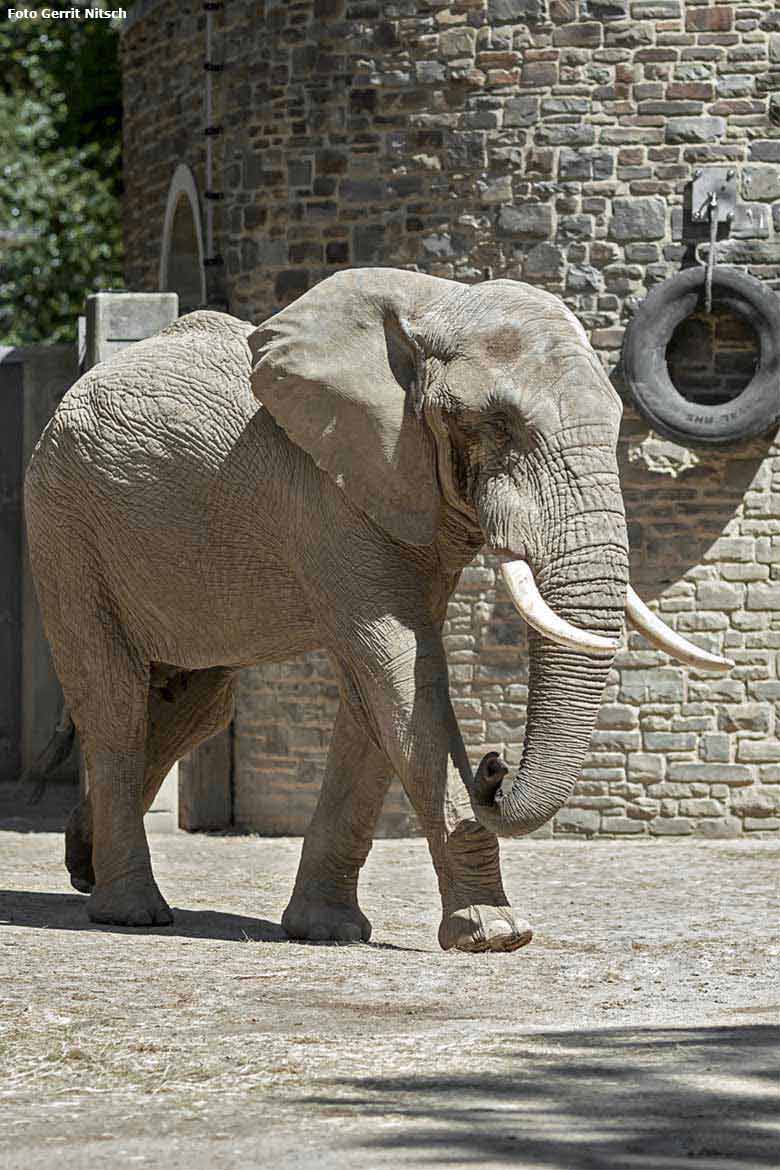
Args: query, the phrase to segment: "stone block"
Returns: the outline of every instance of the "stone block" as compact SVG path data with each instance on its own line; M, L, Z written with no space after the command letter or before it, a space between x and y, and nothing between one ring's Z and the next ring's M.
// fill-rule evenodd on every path
M652 45L655 31L653 24L649 21L632 21L613 22L605 31L605 44L614 50L626 50L637 49L643 46Z
M731 807L733 812L745 816L757 818L770 816L780 813L780 788L776 787L765 788L757 786L737 791L733 794L731 800Z
M655 197L625 199L619 198L613 200L612 209L613 213L610 225L610 235L618 241L662 239L666 233L666 204L663 199Z
M581 0L580 7L581 14L584 18L595 21L606 22L625 19L628 15L628 0ZM680 0L666 0L667 4L678 4Z
M738 761L763 763L780 761L780 740L775 738L758 740L742 739L738 743L736 756Z
M732 816L720 816L716 818L699 818L695 823L694 831L697 836L715 839L739 837L742 833L742 824L739 818Z
M690 784L683 784L670 781L664 781L648 786L646 791L648 797L665 801L677 801L684 798L688 798L691 794L690 788Z
M727 581L744 582L766 580L769 576L767 565L759 563L746 564L736 563L724 563L720 568L721 577ZM746 615L742 614L734 617L744 620Z
M743 197L748 200L771 201L780 199L780 172L776 166L746 166L742 173Z
M708 797L680 799L679 810L681 815L695 817L717 817L723 815L725 812L723 805L718 801Z
M611 809L621 811L625 806L625 799L621 797L607 793L608 794L579 794L571 796L566 807L589 808L603 811Z
M770 163L780 163L780 139L760 139L749 143L748 153L750 161Z
M707 784L726 784L732 787L745 786L753 783L753 771L744 764L727 764L687 763L679 761L672 761L669 765L669 778L683 784L691 784L699 782Z
M598 21L565 24L553 29L553 44L559 47L592 48L598 47L602 44L603 32L602 23Z
M623 327L595 329L591 335L591 343L596 350L615 350L619 349L622 343L625 331Z
M142 293L114 292L99 292L88 295L86 303L86 368L107 360L120 351L129 343L153 336L175 320L179 311L179 297L173 292Z
M353 230L353 245L352 250L355 261L359 264L380 263L385 257L384 245L385 235L385 229L383 224L366 224L364 225L356 225Z
M748 584L746 608L750 610L769 611L780 611L780 584L771 585L757 582Z
M506 175L490 180L482 186L480 194L481 200L484 205L495 205L503 203L508 203L512 198L512 181L511 176Z
M776 265L780 263L780 244L775 240L751 240L725 239L719 245L718 256L719 262L741 265L760 264ZM751 501L751 506L759 510L758 515L771 515L771 502L758 496L755 500ZM780 184L780 176L778 176L778 184Z
M278 301L288 303L300 296L307 291L310 285L309 271L305 269L288 269L280 272L276 275L274 283L274 292Z
M665 133L665 141L670 144L695 143L711 143L723 137L726 132L726 121L723 117L707 116L687 117L670 118L666 124Z
M765 733L769 731L769 710L766 704L754 702L728 706L721 714L722 721L721 725L727 731L750 731L760 733Z
M596 749L628 751L637 750L641 745L641 735L639 731L631 730L610 729L612 730L595 730L591 737L591 748Z
M535 135L537 143L544 146L562 146L568 148L593 145L595 141L595 127L584 123L575 124L563 123L554 123L539 126Z
M547 87L555 85L558 79L558 63L551 61L524 61L521 73L521 85L529 87Z
M561 181L571 182L576 181L586 181L591 179L593 175L593 156L585 151L574 150L564 146L560 151L558 175Z
M488 16L492 24L512 24L532 22L538 22L544 16L543 0L488 0Z
M564 258L561 249L551 243L540 243L525 256L522 267L523 279L532 283L540 283L548 281L555 283L562 281L564 269Z
M652 835L659 836L673 836L690 835L693 831L693 824L690 819L683 817L673 817L657 817L648 823L649 830Z
M690 751L695 749L697 741L696 733L689 732L648 731L643 734L643 746L650 751L656 750L667 752Z
M644 819L618 815L619 816L603 816L601 823L601 832L606 834L629 835L643 834L646 830Z
M462 131L454 130L447 135L446 144L446 165L453 170L460 170L483 169L486 164L486 132L478 130ZM508 195L503 198L511 198L511 180ZM504 201L498 198L498 202Z
M713 612L693 612L691 613L682 613L678 619L677 626L679 631L710 632L716 632L728 629L729 623L727 616Z
M633 707L622 704L603 704L599 710L598 727L612 729L634 729L638 723L638 711Z
M439 47L441 55L445 58L453 58L474 57L476 50L477 29L464 25L454 27L441 32L439 39Z
M568 291L576 293L589 293L601 291L603 285L603 277L599 270L589 265L579 265L571 264L567 272L566 287Z
M553 207L548 203L527 203L529 204L507 205L500 207L497 224L498 235L522 238L546 238L553 234Z
M728 678L724 679L718 679L711 676L705 680L689 679L688 688L689 700L701 700L722 703L741 702L745 697L745 684L738 680Z
M414 62L416 80L423 85L436 84L444 81L446 77L446 70L444 65L441 61L427 60L422 60Z
M767 831L776 832L780 829L780 818L776 817L756 818L745 817L742 823L745 832L758 831L769 832Z
M599 831L600 815L597 811L575 808L565 807L555 816L555 829L565 833L573 833L591 835Z
M539 116L539 98L531 95L525 95L509 98L504 106L504 126L509 127L527 127L537 123Z
M738 98L743 98L752 94L755 89L755 78L749 74L731 74L720 74L716 81L716 87L717 97L721 99Z
M729 612L741 608L743 598L741 589L737 586L715 581L698 581L696 589L696 597L700 608Z
M622 669L621 673L618 697L621 702L636 704L658 702L682 702L684 696L683 685L683 674L680 669L671 667L639 670Z
M710 762L728 762L730 758L730 738L726 733L714 732L702 735L700 743L700 750L703 760Z
M559 219L558 234L563 240L589 240L593 238L594 230L594 221L592 216L580 214L563 216Z
M633 819L650 820L659 814L660 802L654 799L640 796L633 799L626 809L627 815Z
M692 7L686 4L685 23L686 30L692 32L726 32L732 28L733 18L733 8L722 5L711 7Z
M664 756L640 752L631 752L628 757L628 773L631 778L646 781L658 781L663 777L666 764Z

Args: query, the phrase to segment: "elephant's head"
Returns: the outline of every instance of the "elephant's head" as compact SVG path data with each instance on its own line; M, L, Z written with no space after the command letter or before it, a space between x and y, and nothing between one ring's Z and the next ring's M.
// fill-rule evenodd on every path
M500 559L510 595L530 626L530 682L525 745L521 765L511 780L497 756L483 760L472 795L476 815L488 828L506 835L526 834L552 817L570 794L588 747L625 614L657 645L699 668L726 669L730 664L679 638L645 607L629 587L626 525L615 456L622 406L576 319L557 297L518 282L502 280L471 286L391 268L345 271L327 279L259 327L249 339L255 356L253 390L291 437L397 542L424 546L436 540L444 515L479 536Z

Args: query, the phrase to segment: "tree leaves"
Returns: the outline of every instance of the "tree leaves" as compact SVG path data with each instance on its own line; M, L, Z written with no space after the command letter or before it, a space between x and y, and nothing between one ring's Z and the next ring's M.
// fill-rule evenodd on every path
M121 105L117 31L107 20L29 21L5 22L0 29L0 57L5 68L0 83L0 338L6 345L75 340L77 318L88 294L101 288L121 286Z

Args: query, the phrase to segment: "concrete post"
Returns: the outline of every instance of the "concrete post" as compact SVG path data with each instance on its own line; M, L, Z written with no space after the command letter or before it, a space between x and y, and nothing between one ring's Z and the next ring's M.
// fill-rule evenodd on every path
M154 335L174 321L178 315L178 294L172 293L99 292L88 297L86 309L86 368L109 359L127 345ZM153 832L174 832L179 826L178 787L178 763L167 775L147 815L146 828Z

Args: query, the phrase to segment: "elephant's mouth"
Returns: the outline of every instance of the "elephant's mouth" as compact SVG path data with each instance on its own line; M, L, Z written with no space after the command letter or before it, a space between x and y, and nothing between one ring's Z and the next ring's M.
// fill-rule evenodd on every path
M614 640L576 626L555 612L542 597L527 561L501 554L501 573L515 608L529 625L549 640L564 647L590 654L614 656L619 645ZM625 611L627 623L645 636L651 644L685 664L705 671L726 672L735 664L726 658L709 653L686 639L666 625L641 599L629 584L627 590Z

